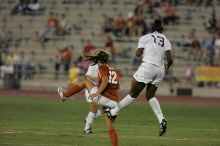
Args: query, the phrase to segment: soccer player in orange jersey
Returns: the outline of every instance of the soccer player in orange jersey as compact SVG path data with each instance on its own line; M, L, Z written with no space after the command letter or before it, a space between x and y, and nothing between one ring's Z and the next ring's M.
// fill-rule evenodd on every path
M99 52L94 56L87 56L85 57L90 57L92 59L97 63L99 67L98 80L98 88L92 81L88 80L85 80L78 83L71 87L65 92L63 91L61 87L58 87L58 92L60 96L61 101L64 101L71 96L77 93L86 88L89 92L89 98L95 103L102 107L103 112L106 112L111 109L118 108L118 103L119 97L118 93L119 85L119 75L117 71L111 66L108 63L109 53L103 50L99 50ZM116 117L117 116L111 116L105 115L105 119L109 134L112 144L112 146L118 146L118 138L117 133L114 127L114 121Z

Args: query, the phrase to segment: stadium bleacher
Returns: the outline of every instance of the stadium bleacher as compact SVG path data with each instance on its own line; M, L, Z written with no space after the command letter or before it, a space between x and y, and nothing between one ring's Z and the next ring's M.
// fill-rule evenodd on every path
M3 29L12 31L13 41L10 47L17 52L24 51L29 55L34 51L36 55L36 62L45 66L45 70L43 74L37 74L34 79L22 81L22 87L24 88L39 87L39 89L45 89L45 85L50 89L54 89L57 83L66 86L68 78L65 74L61 76L58 81L54 79L54 66L52 61L54 60L58 48L65 44L75 45L74 46L73 54L74 53L73 59L76 59L82 52L84 44L82 40L86 40L90 39L95 46L103 46L105 41L105 35L101 34L101 27L103 23L103 15L104 13L115 18L119 13L123 13L124 16L127 16L129 12L133 12L135 5L132 0L122 0L118 1L112 0L103 0L103 4L95 3L90 4L88 1L78 4L74 3L64 3L60 0L40 0L41 5L45 7L45 13L38 15L25 15L21 14L15 15L10 14L12 8L15 4L15 0L1 0L0 17L0 28ZM220 12L219 0L213 0L213 5L216 7L203 7L187 6L184 0L181 0L176 7L177 13L180 17L178 25L168 25L164 33L171 40L174 56L174 64L172 70L172 75L179 80L174 86L183 87L187 87L192 85L185 84L185 71L189 65L193 67L202 63L198 61L188 60L188 56L190 52L189 48L178 46L176 42L184 41L182 36L187 36L192 29L196 29L196 34L200 40L201 38L208 33L204 26L204 22L206 22L214 9L218 19ZM49 14L52 11L59 14L66 13L71 25L80 26L80 31L75 31L73 26L71 31L69 35L53 37L52 40L42 44L36 41L36 32L40 31L46 24ZM116 57L116 66L119 66L123 76L123 84L131 84L127 82L127 78L131 77L134 71L132 63L132 59L134 58L135 50L137 45L138 37L131 37L132 41L114 41L117 48L117 54L121 54L127 47L132 49L128 52L129 58ZM170 83L165 82L160 85L166 88L161 90L169 89ZM146 22L150 22L153 20L148 16ZM127 37L121 39L127 40ZM46 78L47 83L44 82ZM163 92L170 92L167 90ZM113 39L117 40L117 38Z

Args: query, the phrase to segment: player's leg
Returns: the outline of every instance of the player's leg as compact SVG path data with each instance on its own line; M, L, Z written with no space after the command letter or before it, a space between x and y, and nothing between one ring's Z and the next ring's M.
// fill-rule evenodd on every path
M113 121L110 119L105 115L105 119L106 125L108 129L109 136L112 144L112 146L118 146L118 138L117 133L114 127L114 121Z
M135 99L145 87L147 85L144 83L136 81L135 77L134 79L133 77L131 87L128 95L125 96L119 103L119 104L118 108L111 109L109 112L109 114L113 116L117 115L118 112L122 109L128 106L133 103Z
M89 105L89 112L85 120L85 124L84 133L92 133L92 124L95 118L97 110L97 105L94 103L90 102Z
M73 95L79 92L85 88L90 91L94 86L95 88L95 84L89 80L86 80L79 82L74 85L69 87L66 91L65 93L61 87L58 87L58 92L60 96L60 99L63 101L65 101L66 98L68 98Z
M149 83L148 85L147 83L146 93L146 97L153 111L157 117L159 121L160 125L159 134L161 136L166 132L167 126L167 121L164 117L159 103L155 96L155 94L157 90L157 86L154 85Z
M84 133L92 133L92 124L95 118L99 117L100 115L101 117L101 112L98 107L98 105L92 102L89 98L89 94L88 90L85 90L86 101L89 103L89 113L88 113L86 118L85 119L85 124Z
M129 93L126 97L124 97L122 101L119 102L119 108L121 109L125 107L126 107L132 103L139 94L145 87L146 86L145 79L145 68L146 68L144 64L142 64L138 69L133 76L131 86Z

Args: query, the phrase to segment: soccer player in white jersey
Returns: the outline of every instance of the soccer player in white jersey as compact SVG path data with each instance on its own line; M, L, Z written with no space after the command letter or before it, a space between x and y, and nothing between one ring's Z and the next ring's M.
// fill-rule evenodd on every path
M102 113L101 112L96 104L97 103L92 102L90 98L89 100L89 93L87 89L85 91L86 100L89 104L89 112L86 118L85 117L85 122L84 133L89 134L87 133L92 133L92 124L95 118L100 117ZM98 64L97 64L91 60L87 59L89 58L84 58L84 60L89 60L91 63L86 73L86 79L92 81L93 83L97 81L94 81L98 79ZM98 53L97 49L94 53L94 54Z
M85 93L86 99L89 104L89 112L85 120L85 124L84 133L92 133L92 124L95 118L99 116L101 116L101 112L98 108L96 104L89 99L89 93L86 88ZM91 63L86 73L86 79L92 81L93 83L96 79L97 81L98 75L98 64Z
M122 101L119 102L119 109L114 109L110 110L109 115L113 115L112 116L116 115L119 110L131 104L139 94L145 87L146 85L146 98L149 102L150 106L153 110L159 121L159 136L161 136L165 134L167 127L167 121L164 117L160 107L160 105L158 101L155 96L156 91L160 82L163 78L165 70L168 70L171 65L172 65L173 61L171 51L171 46L170 42L162 32L163 29L161 20L155 19L152 26L153 32L145 35L140 38L138 43L138 47L136 53L137 58L142 56L142 63L139 67L138 69L133 76L133 78L131 86L129 93L126 97L124 97ZM167 61L166 65L165 63L164 65L164 58L166 55Z

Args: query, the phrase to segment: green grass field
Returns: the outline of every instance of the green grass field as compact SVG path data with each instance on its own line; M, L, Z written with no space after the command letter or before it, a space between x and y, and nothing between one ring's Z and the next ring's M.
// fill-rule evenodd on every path
M104 122L103 116L95 120L93 127L93 134L86 135L82 133L84 126L84 119L88 111L88 106L85 100L70 100L63 103L55 99L7 97L0 97L0 145L3 146L70 146L111 146ZM121 112L116 122L116 125L119 136L120 146L220 146L220 106L200 106L168 105L162 105L163 112L168 120L168 130L164 137L158 137L158 122L152 111L147 103L137 103L137 102Z

